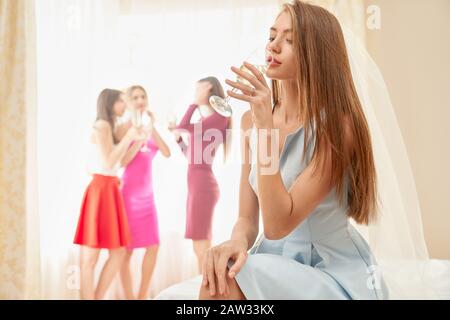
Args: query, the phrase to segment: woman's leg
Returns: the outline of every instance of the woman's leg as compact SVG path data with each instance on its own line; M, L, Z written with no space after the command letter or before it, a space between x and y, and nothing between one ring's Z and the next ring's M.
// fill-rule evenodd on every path
M104 266L102 270L95 294L95 299L99 300L103 299L104 296L111 283L119 270L123 262L126 252L126 248L121 248L117 249L113 249L109 250L109 257Z
M133 250L128 250L126 253L124 260L121 267L120 274L122 285L124 291L125 297L128 300L134 300L135 298L133 291L132 274L131 276L130 264L133 253Z
M138 298L140 300L144 300L148 299L149 290L152 276L156 262L159 245L153 245L155 246L148 247L144 256L142 266L142 272L141 283Z
M227 281L230 291L229 295L225 296L218 293L217 292L215 296L211 296L209 291L209 287L207 285L206 287L202 285L199 294L199 300L246 300L246 299L238 284L235 279L231 279L227 277ZM218 284L216 280L216 289L218 286Z
M198 263L198 269L200 274L204 273L203 272L202 268L203 262L203 260L208 250L211 246L211 241L209 240L193 240L193 243L194 251L197 257Z
M91 248L86 246L81 246L80 251L80 282L81 286L80 291L80 295L81 299L86 300L92 300L95 298L94 281L94 273L95 267L99 257L100 249Z

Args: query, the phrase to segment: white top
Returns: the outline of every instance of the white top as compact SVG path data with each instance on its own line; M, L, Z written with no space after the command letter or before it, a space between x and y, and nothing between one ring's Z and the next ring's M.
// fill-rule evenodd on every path
M118 175L118 171L120 168L120 162L117 162L112 170L109 170L105 168L100 149L97 145L97 144L91 142L90 145L89 156L88 161L88 165L87 167L89 174L97 174L107 176L116 176Z

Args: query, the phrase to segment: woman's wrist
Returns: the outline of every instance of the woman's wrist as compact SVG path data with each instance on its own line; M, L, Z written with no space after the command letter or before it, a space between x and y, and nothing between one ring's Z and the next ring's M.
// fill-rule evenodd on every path
M128 144L132 143L135 139L135 137L133 133L132 133L129 129L127 133L124 137L125 142L126 140L126 144Z
M247 248L249 247L249 243L248 238L245 234L239 233L233 233L230 238L231 242L232 241L242 242L246 247Z

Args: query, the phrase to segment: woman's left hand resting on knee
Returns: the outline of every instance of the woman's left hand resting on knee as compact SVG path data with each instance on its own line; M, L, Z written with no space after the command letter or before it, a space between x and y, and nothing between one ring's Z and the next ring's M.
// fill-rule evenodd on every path
M209 249L203 263L203 279L202 286L209 286L210 295L214 296L217 292L221 295L228 295L230 292L226 277L233 278L238 273L246 261L247 257L248 242L244 239L234 240L232 239ZM234 264L227 274L227 267L229 259L234 259ZM217 283L218 288L215 287Z

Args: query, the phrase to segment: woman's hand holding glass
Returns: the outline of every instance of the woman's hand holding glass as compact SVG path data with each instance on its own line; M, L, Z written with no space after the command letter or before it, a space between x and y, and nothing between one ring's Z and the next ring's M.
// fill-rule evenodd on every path
M257 129L273 129L272 98L272 92L264 77L263 73L256 67L250 63L244 62L244 66L249 72L244 71L240 68L232 67L231 70L236 74L238 78L243 79L240 81L232 81L227 79L226 83L231 86L234 90L228 90L227 92L229 96L242 101L249 102L251 109L253 123ZM241 90L241 94L237 93L236 90Z
M146 110L142 112L134 108L133 108L130 115L133 126L138 132L137 142L138 141L143 144L142 148L139 150L142 152L148 152L149 150L147 144L148 140L151 136L153 128L153 118L150 113Z
M154 116L151 112L146 110L141 115L142 127L142 131L145 137L145 143L141 149L141 152L148 152L149 150L148 146L147 145L148 140L151 138L154 122Z
M146 136L141 129L134 126L133 126L129 128L126 134L132 141L137 142L141 142L145 140L146 140Z
M179 141L181 135L179 131L178 129L177 131L176 116L173 114L169 114L167 118L168 128L168 130L174 134L176 141Z
M257 49L245 60L248 62L241 65L240 70L248 75L251 71L248 67L248 65L252 65L254 67L251 69L257 69L261 75L266 74L273 57L271 52L267 49ZM212 96L210 99L210 104L217 112L223 116L227 117L231 117L233 112L230 103L230 98L235 96L229 93L226 98L222 98L218 96ZM236 81L232 83L238 83L247 86L251 85L251 84L246 77L241 76L241 74L237 74ZM232 92L233 94L239 92L240 88L234 85Z

